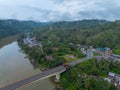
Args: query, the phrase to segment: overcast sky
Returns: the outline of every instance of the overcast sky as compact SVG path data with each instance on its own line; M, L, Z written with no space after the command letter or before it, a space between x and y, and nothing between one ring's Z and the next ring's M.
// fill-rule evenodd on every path
M116 20L120 19L120 0L0 0L0 19L10 19L27 20L45 21L60 21L65 20L69 21L74 20L91 19L101 19L112 20Z

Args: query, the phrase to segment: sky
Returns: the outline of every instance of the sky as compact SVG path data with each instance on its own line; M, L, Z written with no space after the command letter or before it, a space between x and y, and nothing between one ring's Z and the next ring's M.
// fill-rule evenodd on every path
M0 19L9 19L26 20L31 20L44 22L51 21L72 21L86 19L103 19L112 21L120 19L120 0L0 0Z

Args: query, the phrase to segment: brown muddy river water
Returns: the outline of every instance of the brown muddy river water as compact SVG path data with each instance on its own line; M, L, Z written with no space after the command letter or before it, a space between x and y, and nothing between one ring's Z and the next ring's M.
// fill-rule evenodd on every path
M21 52L19 47L17 41L15 41L13 42L8 44L3 46L3 47L0 48L0 87L22 79L26 77L30 76L36 73L40 72L40 69L35 69L32 64L31 64L27 58L25 58L25 54ZM45 79L44 79L30 84L20 88L16 89L17 90L53 90L54 87L49 80L49 78Z

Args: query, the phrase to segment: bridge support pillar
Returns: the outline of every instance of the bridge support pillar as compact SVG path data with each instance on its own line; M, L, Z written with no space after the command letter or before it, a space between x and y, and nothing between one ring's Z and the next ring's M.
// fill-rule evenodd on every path
M56 74L56 78L55 82L59 82L60 80L60 73L58 73Z

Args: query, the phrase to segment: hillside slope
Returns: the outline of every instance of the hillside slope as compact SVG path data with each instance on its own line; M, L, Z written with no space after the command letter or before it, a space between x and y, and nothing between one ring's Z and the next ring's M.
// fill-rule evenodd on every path
M90 20L86 21L82 20L84 21L68 22L62 22L54 23L51 25L49 25L43 28L40 28L40 30L36 32L35 33L39 41L40 40L45 40L57 42L72 43L79 44L92 45L96 47L108 47L113 48L119 45L120 45L120 21L111 22L95 20Z
M42 26L46 25L46 23L39 23L31 21L21 21L9 19L10 20L0 20L0 38L11 35L16 35L14 34L20 33L26 31L33 30L41 27Z

